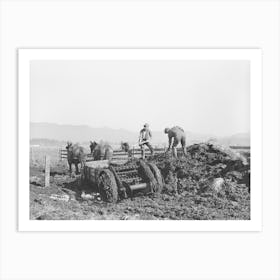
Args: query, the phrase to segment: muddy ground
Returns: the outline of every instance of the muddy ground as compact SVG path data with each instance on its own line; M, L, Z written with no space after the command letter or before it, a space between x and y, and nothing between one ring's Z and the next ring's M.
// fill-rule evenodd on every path
M250 152L244 152L238 153L232 150L207 144L196 144L188 147L188 152L186 157L181 156L177 159L172 158L169 154L159 154L150 159L158 166L165 181L165 185L161 194L141 195L141 193L132 198L122 200L115 204L103 202L98 194L93 192L89 187L81 186L79 176L70 175L65 161L52 163L51 170L51 187L44 188L44 168L42 160L33 162L30 167L30 219L66 220L81 219L137 219L144 220L161 219L194 220L250 220Z

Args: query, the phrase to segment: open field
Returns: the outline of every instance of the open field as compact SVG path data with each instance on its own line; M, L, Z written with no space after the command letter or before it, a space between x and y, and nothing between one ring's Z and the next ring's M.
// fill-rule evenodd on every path
M66 160L60 161L59 156L59 147L33 147L30 165L30 219L37 219L155 219L189 219L202 220L208 219L223 220L236 219L245 220L250 219L250 150L240 151L244 156L239 157L235 151L218 149L209 144L195 144L188 147L187 157L181 157L175 159L165 154L158 154L150 159L160 170L166 184L161 194L151 194L145 196L141 193L134 197L122 200L115 204L102 202L98 193L94 193L92 188L81 185L79 175L75 176L69 174ZM48 154L51 158L51 168L50 187L44 187L44 156ZM214 185L217 178L223 179L223 185Z

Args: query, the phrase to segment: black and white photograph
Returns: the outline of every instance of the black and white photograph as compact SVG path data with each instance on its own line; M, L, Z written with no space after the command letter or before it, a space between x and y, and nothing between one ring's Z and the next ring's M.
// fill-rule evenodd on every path
M263 0L238 1L234 0L127 1L69 0L58 1L2 0L0 4L0 129L1 133L0 182L0 279L11 280L86 280L97 279L212 280L234 279L279 280L279 243L280 221L279 217L280 117L279 73L280 69L280 2Z
M29 220L198 220L202 221L217 220L251 220L251 136L250 117L251 65L250 59L104 59L92 59L32 59L29 63L30 122L29 129Z
M66 220L85 219L125 220L129 219L150 220L160 219L193 220L250 220L250 62L246 60L155 60L128 61L114 60L99 61L43 60L33 60L30 64L30 219Z

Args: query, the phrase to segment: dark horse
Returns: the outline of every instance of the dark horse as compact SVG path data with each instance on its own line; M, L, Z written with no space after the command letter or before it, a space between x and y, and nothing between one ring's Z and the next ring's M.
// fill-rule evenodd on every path
M68 142L66 147L67 151L67 160L68 160L70 175L72 172L72 164L74 164L76 169L76 174L79 174L79 170L78 165L80 163L82 168L84 166L85 162L86 155L83 147L79 146L77 143L73 145L71 142Z
M94 141L90 141L90 147L91 153L93 156L94 160L107 160L111 161L113 157L113 149L109 144L102 141L98 144L98 143Z
M133 151L132 150L130 147L129 143L127 142L121 142L121 150L126 151L124 152L128 153L128 157L131 158L132 156Z

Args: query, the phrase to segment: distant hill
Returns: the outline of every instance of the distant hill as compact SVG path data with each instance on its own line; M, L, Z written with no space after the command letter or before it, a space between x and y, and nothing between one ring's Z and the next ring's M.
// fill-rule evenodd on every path
M229 137L226 137L218 139L219 143L226 146L250 146L250 134L248 133L238 133L240 134L235 134Z
M126 141L132 144L136 144L138 140L138 134L139 133L123 129L114 129L106 127L97 128L81 125L62 125L50 123L30 123L30 138L32 144L49 145L70 141L74 142L87 143L91 140L99 141L102 140L107 141L113 144L118 144L122 141ZM235 145L235 143L242 145L249 143L249 134L245 135L241 134L231 136L227 138L217 139L213 135L195 134L190 132L186 132L187 142L189 144L196 142L202 142L215 138L220 144L220 142L225 145ZM167 145L167 136L161 131L153 131L153 143L157 145Z
M84 142L88 142L91 140L95 140L99 141L102 140L110 142L131 141L135 141L137 138L137 133L132 132L122 129L113 129L105 127L101 128L93 128L88 126L70 125L61 125L50 123L30 123L30 138L34 139L38 138L53 139L60 141Z

